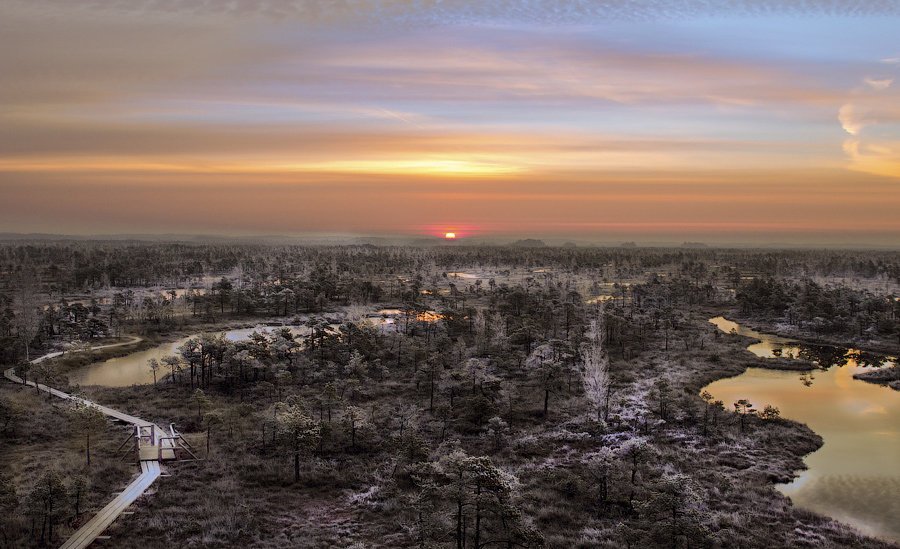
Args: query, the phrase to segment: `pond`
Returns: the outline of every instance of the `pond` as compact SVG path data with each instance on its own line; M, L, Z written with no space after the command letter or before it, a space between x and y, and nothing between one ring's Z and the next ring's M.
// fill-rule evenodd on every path
M150 359L160 360L164 357L178 353L177 349L187 341L190 337L185 337L176 341L162 344L150 349L92 364L69 373L68 377L70 385L97 385L111 387L121 387L139 384L153 384L153 374L147 364ZM229 330L224 332L226 339L233 341L247 340L253 332L272 333L284 326L257 325L253 327ZM396 309L382 309L372 318L367 319L375 325L387 328L400 321L403 311ZM418 321L434 321L440 318L434 311L425 311L418 314ZM295 336L307 336L310 332L308 326L287 326ZM328 324L328 331L335 333L340 324ZM163 375L167 371L164 367L157 375ZM201 335L196 334L192 338Z
M769 404L779 408L782 416L806 424L824 439L824 446L804 459L808 467L792 483L776 486L780 491L791 498L795 505L829 516L853 526L865 533L896 542L900 541L900 440L900 393L888 388L853 379L852 375L867 367L891 365L896 359L839 347L805 344L768 334L759 333L720 317L709 320L724 331L760 339L747 348L756 355L769 358L777 356L799 358L816 362L821 367L808 373L750 368L744 374L715 382L704 388L728 406L740 399L748 399L758 410Z
M445 274L449 277L461 278L466 279L482 279L489 278L485 275L481 275L470 273L454 272L450 272Z
M110 387L121 387L139 384L148 384L153 383L153 374L147 364L150 359L160 360L166 356L176 354L178 347L185 343L190 337L185 337L176 341L162 344L150 349L92 364L69 373L69 384L74 385L98 385ZM271 333L282 328L280 326L257 326L250 328L237 329L224 332L226 338L232 341L246 340L255 331ZM294 335L307 335L308 329L304 326L288 326ZM164 367L157 375L162 375L167 371Z

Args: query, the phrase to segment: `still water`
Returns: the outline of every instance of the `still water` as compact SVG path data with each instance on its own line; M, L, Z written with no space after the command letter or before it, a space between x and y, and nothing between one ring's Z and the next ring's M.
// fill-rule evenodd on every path
M136 384L153 384L153 372L148 366L149 359L161 360L165 356L177 354L178 347L184 344L190 338L186 337L176 341L159 345L150 349L92 364L69 373L69 383L85 386L90 385L98 385L112 387L130 386ZM232 341L247 340L253 332L270 333L280 329L280 326L257 326L252 328L237 329L224 332L226 338ZM308 332L306 326L288 326L294 335L304 335ZM157 375L162 376L168 373L168 368L164 367L158 371Z
M900 543L900 436L900 391L852 379L853 374L871 366L891 365L895 359L836 347L802 344L773 335L756 332L720 317L709 320L725 332L733 332L761 340L747 348L756 355L768 358L778 356L802 358L816 362L821 368L808 372L793 372L751 368L741 375L712 383L705 389L730 408L737 399L746 398L759 410L769 403L780 409L782 417L805 423L824 439L823 447L805 458L808 469L791 483L777 486L780 491L791 498L795 505L815 511L852 525L864 533Z

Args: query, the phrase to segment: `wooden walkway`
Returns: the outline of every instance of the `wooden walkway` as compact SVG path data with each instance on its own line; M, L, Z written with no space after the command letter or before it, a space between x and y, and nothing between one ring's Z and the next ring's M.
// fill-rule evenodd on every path
M116 497L78 530L60 547L64 549L80 549L88 546L103 533L110 524L148 488L161 474L159 459L175 459L175 431L171 429L172 437L167 437L164 428L141 419L72 395L33 381L28 381L27 385L34 387L63 399L80 402L97 408L106 415L134 426L136 431L141 474ZM4 372L4 376L11 381L21 384L25 382L15 374L11 367ZM94 347L96 349L128 345L141 340L135 337L130 341ZM60 356L63 352L53 352L33 360L34 364L53 357Z
M80 549L88 546L129 506L159 477L161 472L159 461L141 461L141 474L120 494L78 530L62 545L60 549Z

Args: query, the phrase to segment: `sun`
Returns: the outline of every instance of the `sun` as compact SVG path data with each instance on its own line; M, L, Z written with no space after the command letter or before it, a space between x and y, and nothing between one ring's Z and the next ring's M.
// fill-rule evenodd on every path
M448 232L444 234L445 239L452 240L456 238L456 234L453 232Z

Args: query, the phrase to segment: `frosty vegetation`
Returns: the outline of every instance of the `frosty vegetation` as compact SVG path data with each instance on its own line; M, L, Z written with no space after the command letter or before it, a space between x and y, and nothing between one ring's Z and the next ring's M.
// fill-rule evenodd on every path
M746 352L744 338L720 333L706 320L720 314L774 331L896 355L900 346L900 253L841 251L436 246L423 247L44 241L0 245L0 361L26 378L82 393L96 401L165 425L173 422L206 459L167 465L168 475L109 530L116 547L686 547L889 547L828 519L793 507L772 485L792 478L822 439L761 402L723 403L700 391L708 383L760 363ZM0 525L5 547L56 546L128 480L129 467L116 452L127 432L31 390L5 381L0 387ZM91 362L187 337L177 351L146 365L154 383L123 388L68 387L68 373ZM236 342L222 336L227 328L270 325ZM142 342L100 351L90 347L136 335ZM62 357L33 365L28 360L47 352L69 349Z

